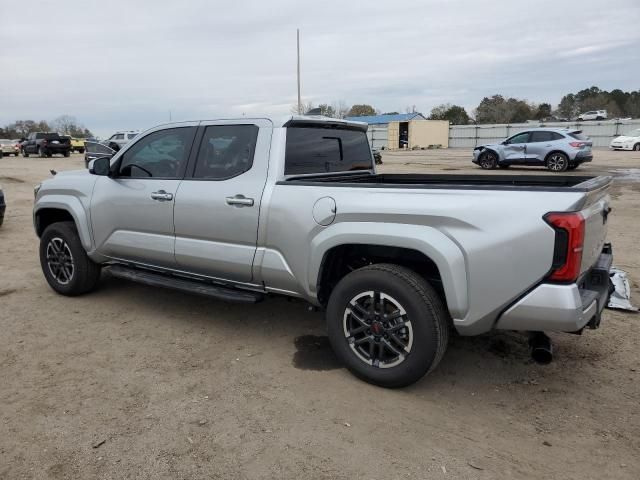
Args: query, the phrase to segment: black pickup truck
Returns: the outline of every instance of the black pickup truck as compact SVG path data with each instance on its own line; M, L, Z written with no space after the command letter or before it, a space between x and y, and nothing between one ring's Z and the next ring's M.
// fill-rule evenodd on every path
M69 137L62 136L54 132L33 132L21 143L22 156L27 157L31 154L37 154L41 157L50 157L54 154L61 154L66 157L70 157L71 147L71 142Z

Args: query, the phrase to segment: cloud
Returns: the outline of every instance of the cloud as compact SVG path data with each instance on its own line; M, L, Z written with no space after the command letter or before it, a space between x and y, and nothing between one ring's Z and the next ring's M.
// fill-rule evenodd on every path
M510 1L480 2L470 0L430 1L409 0L399 3L384 1L342 1L304 2L289 0L219 2L151 0L124 1L70 0L54 4L40 0L3 6L3 18L13 18L0 29L0 59L2 63L0 125L20 118L51 119L63 113L73 115L103 136L115 129L145 128L168 120L170 111L173 120L287 113L296 100L295 28L302 29L302 90L305 101L326 102L369 103L384 111L400 110L411 104L426 112L439 103L450 102L474 108L482 97L496 93L556 103L562 94L595 85L605 88L637 89L640 67L634 60L640 48L640 4L635 0L620 0L612 10L596 0L558 2L546 0L525 4Z

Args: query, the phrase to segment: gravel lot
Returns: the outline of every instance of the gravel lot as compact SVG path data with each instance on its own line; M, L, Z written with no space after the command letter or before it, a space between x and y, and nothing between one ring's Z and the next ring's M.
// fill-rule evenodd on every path
M555 362L545 367L530 363L524 337L508 332L472 338L454 338L442 363L432 375L404 390L385 390L362 383L337 364L325 339L322 313L308 312L305 304L275 297L255 306L229 304L119 281L105 275L97 292L76 299L58 296L45 284L37 257L38 242L30 222L34 187L50 170L83 168L82 156L49 158L0 158L0 177L9 207L0 233L0 479L38 478L266 478L478 478L639 479L640 471L640 315L606 311L601 328L581 336L555 335ZM616 174L608 236L614 245L615 264L629 272L635 302L640 304L640 257L638 253L640 194L640 153L599 151L593 163L574 174ZM383 172L417 172L484 173L471 164L468 149L384 154ZM550 173L539 169L512 168L499 174Z

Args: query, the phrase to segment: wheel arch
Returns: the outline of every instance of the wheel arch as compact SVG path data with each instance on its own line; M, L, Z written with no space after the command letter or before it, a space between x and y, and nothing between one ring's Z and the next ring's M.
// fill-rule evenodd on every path
M545 165L546 165L549 158L549 157L555 153L560 153L564 155L567 159L568 162L571 162L570 157L566 152L559 149L555 149L546 154L544 161Z
M50 198L45 201L39 201L34 210L33 218L36 234L40 237L46 228L53 223L64 221L73 221L76 227L82 246L89 252L92 248L92 242L88 219L85 211L79 200L73 197Z
M340 279L354 268L376 263L393 263L404 266L418 273L433 283L434 288L440 293L444 302L453 318L463 318L468 309L466 260L460 247L440 231L431 227L417 225L393 224L363 223L342 223L325 230L311 241L311 253L308 269L308 287L310 292L315 295L320 304L326 304L331 291Z

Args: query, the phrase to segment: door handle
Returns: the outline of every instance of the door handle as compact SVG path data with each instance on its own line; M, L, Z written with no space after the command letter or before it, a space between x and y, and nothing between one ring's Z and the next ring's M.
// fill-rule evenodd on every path
M159 190L159 191L151 193L151 198L155 200L164 201L169 201L173 200L173 195L172 193L168 193L164 190Z
M247 198L243 195L239 194L232 197L226 197L226 202L228 205L232 205L240 207L249 206L254 206L254 198Z

